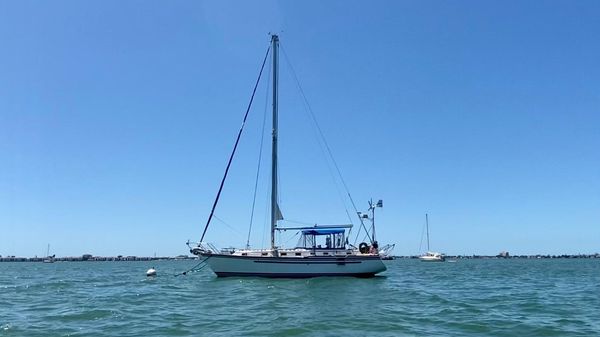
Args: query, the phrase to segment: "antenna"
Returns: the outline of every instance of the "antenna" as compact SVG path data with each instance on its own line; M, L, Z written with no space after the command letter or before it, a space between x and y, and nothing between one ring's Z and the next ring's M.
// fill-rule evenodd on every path
M375 209L378 208L382 208L383 206L383 200L379 199L377 203L373 203L372 199L370 200L369 201L369 209L371 212L372 230L372 234L373 242L376 242L375 227Z

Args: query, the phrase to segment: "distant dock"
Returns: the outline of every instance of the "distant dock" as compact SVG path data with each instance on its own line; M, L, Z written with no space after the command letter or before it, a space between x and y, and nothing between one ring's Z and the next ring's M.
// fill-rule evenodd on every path
M85 254L80 256L62 257L55 257L53 262L82 262L105 261L152 261L175 260L193 260L198 258L185 255L181 255L174 257L152 257L130 256L124 256L120 255L116 256L94 256L90 254ZM43 262L47 257L27 257L5 256L0 256L0 262Z
M80 256L62 257L58 257L54 258L54 262L83 262L106 261L161 261L184 260L194 260L198 258L194 256L181 255L173 257L154 257L132 256L94 256L90 254L85 254ZM465 259L600 259L600 252L593 254L573 254L551 255L544 254L530 255L490 255L444 255L448 259L454 260ZM43 262L47 257L27 257L5 256L0 256L0 262ZM394 256L393 259L418 259L418 255L412 256Z
M573 254L551 255L547 254L525 255L482 255L443 255L448 259L458 260L459 259L591 259L600 258L600 253L595 253L593 254ZM394 256L394 258L401 259L417 259L419 258L418 254L413 256Z

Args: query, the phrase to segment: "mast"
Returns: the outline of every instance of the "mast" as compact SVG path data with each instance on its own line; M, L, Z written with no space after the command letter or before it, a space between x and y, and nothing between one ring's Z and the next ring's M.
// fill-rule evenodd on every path
M272 139L272 155L271 192L271 249L275 251L275 230L277 226L277 222L280 217L280 212L277 201L278 200L277 185L278 178L277 167L277 146L278 124L278 54L279 40L278 35L272 35L272 39L273 61L273 116Z
M379 207L380 208L384 207L383 206L383 200L381 199L378 200L377 203L373 203L373 199L369 199L369 209L372 213L371 212L371 217L370 219L372 223L371 231L371 235L370 239L372 243L376 243L375 224L375 209ZM366 228L365 229L367 232L368 236L368 232Z
M427 251L430 251L429 234L428 221L428 215L426 212L426 225L427 241Z
M376 206L373 203L371 198L370 203L372 210L372 238L373 244L376 240L375 229L375 210Z

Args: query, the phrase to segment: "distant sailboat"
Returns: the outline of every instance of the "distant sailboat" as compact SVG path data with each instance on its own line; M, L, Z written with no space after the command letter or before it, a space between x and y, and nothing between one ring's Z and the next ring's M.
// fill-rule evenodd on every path
M46 258L43 259L43 263L54 263L55 261L55 255L50 256L49 253L50 249L50 245L49 243L47 247Z
M426 214L426 222L427 244L427 252L419 257L420 260L424 262L444 262L446 257L442 254L438 252L432 252L430 249L429 231L428 222L428 214Z

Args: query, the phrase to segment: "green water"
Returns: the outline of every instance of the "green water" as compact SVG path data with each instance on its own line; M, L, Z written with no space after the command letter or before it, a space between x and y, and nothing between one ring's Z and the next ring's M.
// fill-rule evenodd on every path
M232 278L218 279L207 269L197 273L179 277L171 276L192 266L196 261L129 262L0 263L0 336L318 336L600 336L600 260L461 260L455 263L424 263L413 260L387 261L388 271L373 279L337 278L291 279ZM154 265L160 274L155 278L145 278L145 270Z

